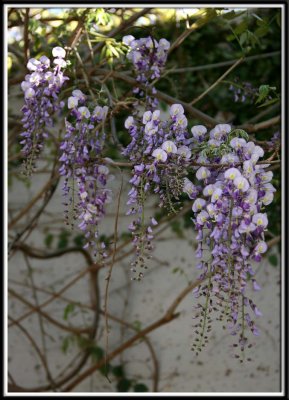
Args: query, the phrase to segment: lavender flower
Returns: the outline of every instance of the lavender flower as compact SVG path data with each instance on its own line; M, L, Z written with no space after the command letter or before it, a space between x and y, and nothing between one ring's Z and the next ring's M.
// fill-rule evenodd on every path
M95 110L90 110L88 106L84 105L78 107L79 103L85 104L86 96L78 89L73 91L72 96L68 98L68 103L70 112L66 120L66 133L63 141L60 147L62 153L60 158L61 166L59 170L60 175L64 177L63 193L65 198L66 214L67 223L73 227L76 220L80 229L84 234L86 239L85 248L92 248L95 256L100 255L105 258L105 251L104 244L100 245L98 241L98 226L105 214L106 205L111 202L111 190L107 189L106 185L108 181L112 177L108 168L101 160L103 148L105 143L105 135L104 131L99 129L99 125L103 125L107 114L107 107L96 106Z
M241 349L241 355L236 355L242 362L245 348L249 343L244 331L247 327L254 335L258 335L258 330L250 314L245 312L246 306L250 306L255 316L261 316L260 312L250 299L245 296L248 280L252 280L254 291L260 288L254 277L252 261L259 261L268 248L265 242L264 231L268 225L268 219L266 213L262 212L263 206L270 203L273 199L274 188L270 182L273 176L272 171L265 172L266 165L256 165L258 159L264 155L263 149L253 143L238 137L233 137L229 126L223 129L219 125L210 131L209 138L203 128L199 134L199 127L192 127L194 138L193 144L203 150L200 155L192 149L193 160L209 164L231 164L232 168L225 168L201 167L196 170L196 178L203 184L202 197L196 197L191 208L195 214L193 219L197 232L198 246L195 255L202 260L197 268L201 270L200 280L207 277L207 283L200 285L197 292L199 298L205 296L204 306L199 302L196 310L199 320L196 325L196 340L192 345L196 353L201 351L208 339L206 335L211 331L210 323L213 310L219 311L218 319L222 321L226 320L230 331L232 335L239 335L239 341L235 345ZM215 150L206 153L206 149L211 149L213 143ZM233 167L234 163L241 163L240 167ZM214 141L219 142L217 146Z
M24 92L25 104L22 108L23 116L22 121L24 130L20 135L22 139L20 143L23 146L22 151L25 158L24 163L24 173L30 176L35 168L35 161L39 156L43 149L45 140L48 136L47 129L53 126L52 115L60 111L65 104L59 100L59 94L63 85L68 78L64 74L62 70L66 65L63 59L65 56L65 50L59 47L55 47L52 51L53 56L58 58L64 62L53 63L57 65L52 69L50 66L50 61L46 56L42 56L39 60L33 58L28 61L27 68L33 73L26 75L25 80L21 83L21 87Z

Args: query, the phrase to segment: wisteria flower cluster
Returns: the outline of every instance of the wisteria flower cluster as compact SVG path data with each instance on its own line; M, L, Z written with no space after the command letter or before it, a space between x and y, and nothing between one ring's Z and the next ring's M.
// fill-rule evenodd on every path
M127 55L127 57L133 64L136 74L136 79L138 82L146 87L146 92L138 87L134 87L133 91L141 97L145 97L147 108L153 108L157 107L158 103L157 99L153 96L156 91L152 84L155 79L159 78L166 61L170 44L167 40L163 38L159 40L159 42L150 36L145 38L136 39L131 34L123 37L123 43L129 46L130 50Z
M103 149L106 137L104 129L104 125L108 110L108 106L100 107L102 106L91 107L87 103L87 97L81 90L77 89L72 91L72 95L68 99L68 108L70 112L66 120L66 133L63 141L60 146L62 153L60 158L61 166L59 170L61 176L65 177L63 188L64 195L66 199L65 206L67 207L66 214L67 224L74 225L74 221L78 220L78 226L85 235L86 241L84 248L89 247L93 249L95 258L99 253L102 257L106 257L105 248L104 243L98 244L98 225L105 213L105 207L111 200L111 190L105 187L108 181L112 176L107 166L103 164L102 157Z
M253 261L259 262L263 253L267 250L264 234L268 224L268 220L264 207L272 202L275 189L270 182L273 175L272 171L265 171L269 164L258 164L259 159L264 155L263 149L247 139L245 132L240 132L245 137L235 137L230 125L222 124L217 126L208 133L205 127L192 127L193 133L203 132L197 137L203 150L199 157L206 166L200 166L196 172L196 179L203 184L203 191L194 201L192 208L195 215L193 219L197 232L198 247L195 255L201 260L197 266L202 272L199 279L207 279L208 283L202 284L193 291L196 297L204 296L206 302L197 306L197 314L199 321L196 325L196 340L193 346L194 350L198 353L208 340L207 335L211 328L210 318L213 310L220 310L219 320L227 320L229 329L232 335L239 335L239 341L235 345L240 347L241 355L234 355L243 361L245 347L249 345L248 339L244 333L247 326L255 336L259 334L257 327L254 322L254 316L258 317L262 314L257 307L247 295L246 290L250 283L255 291L261 289L254 278Z
M238 342L233 344L242 352L234 355L243 362L245 349L251 346L245 332L249 329L255 336L259 334L254 318L261 316L261 312L247 293L250 285L255 291L260 289L255 277L253 262L260 261L267 248L264 235L269 222L264 208L273 201L275 189L271 183L273 172L267 169L271 164L259 161L264 155L264 150L249 139L247 133L239 129L233 129L229 124L219 124L209 131L202 125L196 125L190 128L182 104L171 104L167 118L158 108L154 83L160 76L171 44L165 39L156 40L151 37L136 39L130 35L123 38L123 42L129 47L128 58L133 64L139 86L132 90L146 101L137 101L131 114L126 119L124 124L131 140L122 154L129 159L132 165L131 187L128 193L128 214L134 217L128 228L131 233L135 254L131 265L132 279L141 281L153 248L154 230L158 223L152 215L147 215L146 202L148 195L158 195L158 204L170 213L176 213L182 206L182 196L187 196L192 200L193 222L196 227L198 244L195 255L200 260L197 267L200 271L200 285L194 289L194 296L200 299L196 307L196 336L192 347L198 354L207 343L213 314L228 327L231 334L238 337ZM107 258L105 244L99 240L99 224L105 214L107 204L111 202L112 194L107 184L113 177L103 158L106 139L105 124L109 107L95 104L80 89L74 89L67 101L68 114L65 120L66 132L60 147L61 152L59 173L64 179L63 188L66 223L72 227L76 223L85 236L85 248L90 248L101 263ZM24 115L22 120L25 131L21 134L27 174L32 172L36 158L42 150L48 127L52 126L52 115L63 108L65 102L59 101L59 93L67 78L62 71L67 65L65 49L56 46L52 51L54 67L50 67L50 60L43 55L39 60L30 59L27 66L31 72L21 84L26 103L22 110ZM274 149L280 146L277 132L267 146Z
M131 116L126 119L125 126L128 130L132 140L123 153L130 158L134 165L133 171L133 175L130 181L132 187L128 194L129 198L127 203L130 207L128 214L137 214L142 216L133 222L133 242L137 245L136 260L133 261L132 266L133 273L139 278L143 276L142 268L146 268L144 260L145 258L143 252L139 252L139 240L147 244L149 240L148 250L152 250L151 241L152 227L150 227L149 238L146 237L147 232L143 229L144 217L144 204L148 193L154 193L158 194L160 201L160 207L166 207L169 212L176 212L177 202L183 191L183 179L186 174L186 170L190 160L191 155L189 133L187 127L188 122L184 114L184 108L179 104L173 104L169 109L170 117L168 120L161 120L161 110L145 111L139 118ZM145 250L145 245L140 248ZM140 268L136 267L140 264Z
M22 151L25 158L24 163L24 173L30 176L35 167L35 162L43 148L45 139L48 137L47 129L53 125L52 116L63 108L64 102L59 100L59 94L63 85L68 78L64 74L63 70L67 65L65 59L66 53L64 49L60 47L55 47L52 51L54 66L50 66L50 59L43 55L39 60L32 58L28 61L27 68L32 73L25 75L25 80L21 83L21 87L24 93L25 103L22 109L23 115L22 121L24 130L21 134L22 139L20 143L23 146Z
M229 91L233 92L234 100L235 102L239 102L243 103L247 101L247 100L253 103L258 95L258 88L253 87L253 85L249 82L241 82L237 77L234 81L234 83L229 86Z

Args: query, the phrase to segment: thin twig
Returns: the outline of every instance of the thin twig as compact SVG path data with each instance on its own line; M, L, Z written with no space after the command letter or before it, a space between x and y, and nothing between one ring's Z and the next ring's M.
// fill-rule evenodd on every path
M112 262L111 262L107 278L106 277L105 298L104 306L105 314L105 325L106 333L105 354L105 367L107 367L107 360L109 344L109 334L108 319L107 315L108 311L108 299L109 285L112 273L112 270L115 262L115 258L117 246L118 236L118 221L119 217L120 203L121 195L123 187L123 175L121 172L121 182L117 200L117 211L115 220L114 233L114 244L112 258ZM108 381L109 379L107 375Z
M243 57L238 60L223 74L209 87L201 94L195 99L191 102L188 104L193 105L196 103L204 97L212 90L229 74L241 63L242 63L244 59Z
M179 73L190 72L203 71L203 70L219 68L226 67L234 64L240 59L235 59L231 60L209 64L190 67L177 68L173 68L167 71L166 73L170 74ZM258 54L253 56L245 57L244 58L243 62L245 63L250 61L257 60L265 58L273 57L281 54L281 52L279 51L275 51L273 52Z
M30 56L29 41L29 14L30 8L26 8L25 12L24 21L24 51L25 65L26 65Z

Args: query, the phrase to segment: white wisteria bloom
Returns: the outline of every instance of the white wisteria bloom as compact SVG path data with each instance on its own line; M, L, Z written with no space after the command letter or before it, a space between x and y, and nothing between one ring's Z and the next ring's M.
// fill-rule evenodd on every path
M153 151L152 156L156 158L158 162L159 161L165 162L167 159L167 155L166 151L162 150L164 149L158 148Z
M24 92L31 87L31 83L27 81L22 81L21 86L21 88Z
M214 148L219 147L221 145L221 141L214 139L210 139L209 141L208 139L208 143L207 141L208 145L209 145Z
M130 116L125 120L125 124L124 125L126 129L128 129L132 126L134 125L134 118L131 116Z
M261 254L266 252L268 247L266 243L267 242L261 241L257 244L257 245L254 250L256 251L254 252Z
M259 175L261 179L262 182L264 183L268 183L272 180L273 176L273 172L271 171L266 171L268 172L263 172Z
M197 212L201 210L206 204L206 201L205 200L201 198L197 198L194 202L192 206L192 210L195 212Z
M188 193L186 194L191 195L196 189L195 185L187 178L184 178L184 181L183 192Z
M205 167L201 167L197 170L196 174L196 178L199 180L202 180L207 178L210 177L211 173L209 169Z
M38 68L36 67L41 64L40 61L34 58L33 58L29 59L29 60L27 64L27 69L29 69L30 71L34 71Z
M202 211L198 214L196 219L198 224L201 225L203 225L209 218L209 214L205 211L204 210Z
M215 215L216 212L215 207L214 205L210 203L210 204L207 205L206 208L211 218Z
M246 178L242 177L244 176L238 176L240 177L236 177L233 182L236 188L242 191L242 192L246 192L249 188L250 187L249 183Z
M42 78L42 75L38 72L33 72L30 77L30 82L38 86L39 85Z
M254 215L252 219L252 222L258 226L262 226L262 227L266 228L268 224L268 221L267 214L263 213L258 213Z
M101 106L96 106L93 111L93 116L97 118L97 119L101 119L102 117L102 111L103 111Z
M211 196L213 193L215 188L214 185L210 184L206 186L205 187L203 190L204 197L205 196Z
M237 137L233 138L230 142L230 146L235 149L240 149L246 145L247 143L245 139L241 138L235 138Z
M76 89L72 91L72 94L73 96L78 98L79 100L84 101L86 98L85 94L80 90L78 89Z
M54 59L53 63L56 65L60 66L58 67L64 68L68 65L67 64L65 60L61 58L57 58L55 59Z
M132 52L134 53L129 53L132 54L132 60L134 64L138 63L142 58L142 56L141 52L137 51Z
M177 153L177 148L175 144L173 143L175 142L170 141L166 141L161 145L163 146L161 146L163 150L164 150L168 153Z
M256 228L255 224L251 222L252 223L247 224L243 221L242 221L238 229L239 233L247 233L247 234L255 230Z
M276 192L276 190L272 184L270 183L267 183L263 184L262 188L267 192L271 192L272 193Z
M214 203L219 200L222 194L222 189L218 188L216 189L215 189L213 193L211 198L211 202Z
M183 157L187 159L189 159L191 157L191 153L192 154L190 149L186 146L181 146L177 151L177 153L181 155Z
M87 212L84 213L83 218L85 222L89 221L90 219L91 221L92 215L91 213L87 211Z
M242 176L241 175L240 171L236 168L229 168L229 169L225 171L224 176L227 179L233 180L238 177Z
M274 196L272 192L266 192L266 193L261 199L260 197L260 201L261 201L263 205L268 205L272 203Z
M220 161L221 164L232 164L236 163L240 161L239 157L235 154L233 153L230 153L223 155Z
M184 109L182 105L180 104L175 104L171 105L169 112L171 116L171 117L183 114L184 113Z
M196 125L191 128L191 131L194 137L197 139L205 135L207 131L207 128L205 126L201 125Z
M48 84L53 84L55 80L56 77L55 76L53 72L49 71L47 71L44 76L44 78L50 83Z
M80 195L81 200L85 200L87 198L88 194L85 190L84 192L81 192Z
M95 205L91 204L87 204L87 210L91 213L95 214L97 211L97 207Z
M52 49L52 53L53 57L61 58L65 58L66 52L62 47L57 46Z
M149 121L146 125L145 128L145 132L148 136L152 136L152 135L156 134L156 133L158 130L158 126L155 125L153 121Z
M122 42L128 46L130 46L132 41L135 40L134 36L131 35L127 35L122 38Z
M155 110L152 114L151 119L153 120L151 121L155 121L159 119L160 115L160 110Z
M50 66L50 60L49 58L45 56L41 56L39 60L40 62L48 67Z
M223 138L222 137L228 134L231 130L231 126L228 124L217 124L210 132L210 138L213 139L219 140Z
M25 90L25 94L24 94L26 99L29 99L34 97L36 93L35 92L33 88L27 88L29 89Z
M81 115L81 116L85 118L89 118L90 116L90 112L88 108L86 107L80 107L79 106L78 111Z
M165 50L168 50L170 47L170 42L165 39L166 38L161 38L159 41L159 47L161 47Z
M257 201L258 197L258 193L256 189L252 188L250 188L246 196L245 201L252 205L255 205Z
M79 99L77 97L71 96L68 99L68 109L72 109L77 107Z
M104 175L108 175L109 173L109 168L107 166L103 165L99 165L98 170L99 173Z
M152 112L150 111L146 111L143 115L143 120L142 120L144 125L145 125L150 121L151 121L152 116Z
M255 146L255 147L251 155L251 161L256 164L259 159L260 158L264 156L264 150L259 146Z
M254 165L251 160L247 160L243 163L243 167L244 175L248 177L254 172Z

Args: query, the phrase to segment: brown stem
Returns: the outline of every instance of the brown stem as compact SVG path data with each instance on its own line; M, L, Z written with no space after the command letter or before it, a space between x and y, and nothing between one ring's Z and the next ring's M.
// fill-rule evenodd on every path
M29 16L30 8L26 8L25 12L24 23L24 57L25 65L26 65L30 56L29 41Z
M225 77L231 73L231 71L235 69L239 64L243 62L244 58L245 57L243 57L238 60L223 74L209 87L201 94L190 103L188 104L193 105L196 103L204 97L220 83Z
M280 123L281 119L280 115L277 116L261 122L254 124L244 124L237 127L238 128L244 129L249 132L256 132L263 129L266 129L272 126L276 125Z

